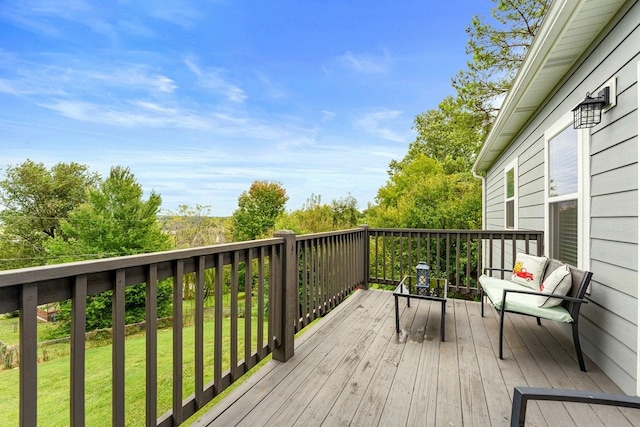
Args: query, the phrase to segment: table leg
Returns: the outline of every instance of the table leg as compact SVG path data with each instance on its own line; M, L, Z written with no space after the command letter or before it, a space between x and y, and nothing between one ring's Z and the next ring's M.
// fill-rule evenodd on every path
M396 328L396 332L398 333L400 332L399 323L399 315L398 298L400 298L396 295L394 295L395 303L395 314Z
M445 341L445 318L446 304L446 300L445 300L441 302L441 341Z

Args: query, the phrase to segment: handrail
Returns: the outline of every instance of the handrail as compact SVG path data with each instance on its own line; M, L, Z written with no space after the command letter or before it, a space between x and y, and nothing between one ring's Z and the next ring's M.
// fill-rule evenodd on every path
M87 355L85 349L86 297L112 291L112 423L117 426L125 423L125 290L133 286L143 286L148 302L146 312L146 423L161 426L178 425L228 387L267 355L285 361L293 355L293 335L314 320L324 315L347 297L354 289L367 287L369 283L396 283L421 260L431 262L432 275L449 277L449 289L458 292L474 292L474 279L482 266L505 266L514 250L542 252L542 232L519 231L386 229L363 226L355 229L297 236L290 232L278 232L274 238L260 240L5 271L0 271L0 314L20 310L20 424L27 427L38 424L37 382L38 352L36 315L39 305L72 300L70 383L71 422L77 426L85 423L85 372ZM158 356L157 291L159 283L170 280L173 291L173 355L171 408L158 408L157 388L160 381L156 360ZM195 338L194 395L183 396L183 307L181 295L186 284L193 281L195 299ZM205 341L205 298L208 293L213 296L213 345ZM213 367L212 381L204 383L209 362ZM228 349L223 351L223 337L231 336ZM223 366L224 351L228 353L229 363ZM225 316L228 325L229 330L222 330ZM213 356L212 361L205 361L204 354ZM242 345L242 327L246 338Z
M543 231L511 230L458 230L369 228L370 272L369 282L396 286L405 274L412 274L419 261L425 261L430 267L430 273L436 277L448 278L449 291L463 294L477 294L479 290L477 280L485 267L498 267L503 268L513 265L517 252L522 252L543 255Z
M125 424L125 290L132 286L144 286L147 299L146 326L146 423L161 426L178 425L215 397L268 355L273 353L274 358L285 361L293 355L293 335L314 319L325 314L350 294L356 287L365 285L363 246L366 239L365 228L299 236L289 232L276 233L274 238L196 248L27 268L0 272L0 314L20 310L20 388L19 421L22 426L38 425L37 380L38 362L37 324L37 306L72 300L71 347L70 421L76 425L85 424L85 379L86 361L85 340L87 297L108 291L112 292L112 425ZM157 416L158 365L157 312L156 306L158 284L165 279L173 282L173 342L172 407L158 409L165 414ZM183 305L180 298L188 276L195 277L195 340L195 394L183 397ZM213 309L214 337L213 349L206 349L204 326L205 288L211 288L214 300ZM205 384L205 354L213 354L213 381ZM231 337L228 351L229 363L223 366L223 334ZM223 330L223 310L229 310L229 330ZM240 343L244 327L244 346ZM231 302L223 302L223 295Z

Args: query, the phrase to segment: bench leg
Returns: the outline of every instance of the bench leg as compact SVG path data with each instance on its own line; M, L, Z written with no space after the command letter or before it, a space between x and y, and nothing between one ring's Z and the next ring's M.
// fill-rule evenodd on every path
M586 372L586 369L583 356L579 339L578 325L576 321L572 326L574 344L580 369L581 371Z
M541 325L541 319L538 317L536 317L537 321L537 323L540 327Z
M399 324L399 313L398 298L400 298L396 295L394 295L395 303L395 313L396 329L396 333L399 333L400 329Z
M484 294L483 289L480 285L480 290L481 308L481 317L484 317Z
M440 326L441 332L441 341L445 341L445 322L446 304L446 300L445 300L441 302L441 328Z
M503 306L500 311L500 317L499 338L499 357L502 361L503 357L503 339L504 319L504 308ZM504 306L504 302L503 305Z

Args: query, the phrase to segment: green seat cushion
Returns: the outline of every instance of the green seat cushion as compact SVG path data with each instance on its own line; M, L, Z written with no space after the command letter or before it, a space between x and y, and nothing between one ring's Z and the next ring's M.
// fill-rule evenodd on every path
M507 295L507 299L504 310L517 312L564 323L571 323L573 320L570 314L563 306L547 307L538 307L538 295L511 293ZM481 285L484 291L491 303L496 309L500 310L502 306L503 289L515 290L532 291L528 287L505 280L493 277L482 275L479 279Z

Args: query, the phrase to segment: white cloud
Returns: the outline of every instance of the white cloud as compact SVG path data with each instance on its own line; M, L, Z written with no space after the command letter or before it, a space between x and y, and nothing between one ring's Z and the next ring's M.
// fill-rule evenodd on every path
M103 82L113 87L126 88L137 90L145 89L154 92L171 93L175 91L178 87L172 79L164 75L160 74L151 73L145 65L131 65L127 67L116 67L109 72L97 71L92 69L80 70L68 70L68 80L83 79L89 83L94 82L98 83Z
M288 93L284 88L277 84L273 82L273 80L263 73L258 71L255 72L255 73L259 81L263 82L265 93L269 98L274 99L282 99L287 97Z
M225 71L221 68L208 68L202 69L191 59L186 59L185 63L187 66L198 78L199 83L203 88L210 89L222 95L232 102L237 103L242 103L247 97L244 91L240 88L226 81L222 76Z
M392 129L392 125L395 120L401 117L402 112L398 110L384 109L378 109L378 110L366 113L362 115L355 120L356 127L385 140L402 143L406 142L407 137Z
M192 7L191 3L187 2L171 0L163 0L162 2L152 3L158 8L151 13L153 17L166 21L186 29L192 28L203 18L202 14Z
M356 73L369 74L378 74L387 73L391 66L391 57L385 49L381 53L373 55L369 54L358 54L348 51L336 59L337 63L343 67Z
M336 115L336 114L337 113L326 110L322 110L322 114L323 116L322 121L325 122L332 120Z
M136 127L140 126L161 128L166 127L173 127L189 129L210 129L210 123L206 118L186 111L164 107L144 101L133 101L127 104L115 105L110 105L80 101L73 101L59 100L49 103L38 103L39 106L55 111L64 116L75 120L106 125L124 127Z
M114 89L122 89L151 94L172 94L178 87L174 80L167 76L153 71L146 65L142 64L111 65L94 62L90 63L85 63L76 58L69 58L65 56L47 58L52 62L44 68L38 59L28 60L1 54L1 59L6 59L0 62L0 72L4 73L6 77L0 80L0 92L10 93L16 95L41 95L72 96L76 94L78 98L96 97L106 91L111 97Z

